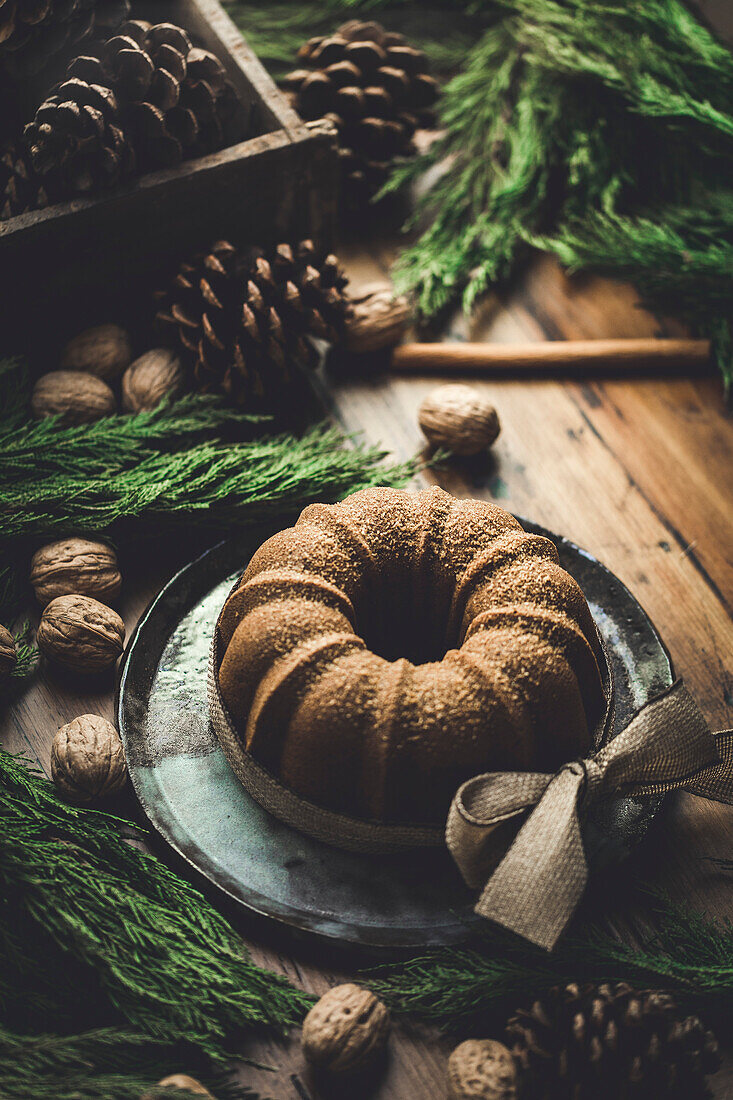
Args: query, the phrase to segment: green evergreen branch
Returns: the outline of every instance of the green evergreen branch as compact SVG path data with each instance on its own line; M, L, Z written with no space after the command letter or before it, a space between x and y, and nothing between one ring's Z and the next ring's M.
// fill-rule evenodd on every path
M29 374L23 359L17 358L0 358L0 431L4 432L12 430L27 420L31 389Z
M0 363L0 389L5 382L17 398L0 409L0 621L11 627L26 596L25 572L29 555L40 540L75 532L108 532L132 521L159 524L182 522L212 529L248 526L274 515L297 511L314 500L336 500L358 489L383 484L403 484L414 474L415 463L388 465L379 447L364 446L335 429L321 426L300 437L276 436L240 442L227 440L248 431L255 418L236 413L217 398L198 394L138 415L114 415L89 425L66 427L56 417L35 422L27 420L27 369L16 363ZM31 654L24 651L21 669L28 670Z
M32 639L33 635L30 620L25 620L15 629L14 638L16 649L16 663L12 676L20 681L26 678L35 670L38 659L38 650Z
M0 420L0 478L11 480L27 478L38 480L43 475L86 473L91 469L100 477L111 475L156 455L163 449L187 448L210 435L243 428L261 422L264 418L236 412L219 398L208 395L187 395L173 404L164 403L153 410L131 415L113 415L89 424L66 427L56 416L34 421L13 417L9 425L4 415Z
M696 912L656 895L651 912L657 930L645 936L640 946L630 946L602 928L591 926L562 941L551 955L499 930L486 929L475 947L446 949L371 972L368 984L396 1009L451 1030L463 1031L485 1024L487 1017L511 1010L523 998L534 996L558 983L621 980L638 986L673 990L681 1002L702 1011L729 1013L733 1007L733 924L710 922Z
M229 10L258 53L278 73L295 66L297 46L311 35L332 31L340 18L375 16L410 34L444 73L463 68L445 88L440 109L442 136L425 155L396 170L386 192L423 179L428 168L434 180L420 201L413 222L422 228L419 237L400 257L395 272L398 289L414 294L421 314L432 318L459 298L469 310L479 294L509 279L534 245L547 249L574 268L602 271L633 281L649 309L684 318L696 333L710 337L727 389L733 381L733 328L730 314L732 237L730 212L733 163L733 55L680 0L596 0L467 0L439 3L427 13L413 0L331 0L320 6L280 0L275 6L228 0ZM453 45L441 18L470 20Z
M123 519L182 519L201 523L208 527L250 524L276 512L296 510L312 499L335 499L359 488L406 481L414 470L413 463L387 469L381 464L386 454L375 447L345 447L346 439L337 429L316 428L299 439L285 436L239 444L201 443L184 450L150 456L134 465L109 462L103 473L79 455L73 473L60 468L54 474L48 469L53 457L52 441L47 451L45 476L38 479L31 473L0 486L0 526L3 540L52 534L70 527L88 531L104 530ZM0 440L0 467L4 459ZM61 436L69 429L58 429Z
M727 386L733 378L733 341L730 311L733 244L730 177L733 166L733 55L677 0L652 0L642 5L606 0L590 5L583 0L502 0L482 10L504 14L469 54L464 71L445 87L441 109L442 138L417 162L397 170L391 188L419 180L430 167L438 176L420 201L417 220L428 226L399 259L395 273L400 290L415 293L420 311L432 317L460 295L469 309L478 294L509 278L532 245L542 246L573 267L605 271L632 280L651 309L684 317L695 331L710 337Z
M124 839L120 829L132 827L108 815L64 804L50 783L27 768L23 761L0 750L0 887L5 901L0 914L0 954L7 962L0 974L0 1024L24 1031L66 1031L74 1019L83 1028L123 1023L154 1042L173 1044L184 1042L217 1062L232 1055L241 1032L263 1025L282 1032L300 1018L309 1005L308 997L281 978L253 965L237 935L202 896L163 864Z
M162 1077L170 1072L170 1050L141 1034L118 1028L97 1029L72 1036L46 1035L20 1036L0 1025L0 1095L6 1100L96 1100L107 1097L116 1100L139 1100ZM171 1090L170 1097L192 1097L189 1091Z

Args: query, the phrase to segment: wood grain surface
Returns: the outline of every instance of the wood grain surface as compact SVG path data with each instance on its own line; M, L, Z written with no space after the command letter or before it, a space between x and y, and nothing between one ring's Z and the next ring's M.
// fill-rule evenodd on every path
M503 430L490 455L451 463L421 476L455 493L489 498L577 541L617 573L650 614L670 650L677 673L683 676L710 723L717 728L733 724L733 423L724 410L719 380L713 377L606 378L596 373L592 379L469 379L496 403ZM487 300L470 324L458 316L448 327L445 338L513 344L530 341L686 335L672 320L662 325L638 308L632 289L592 277L567 279L551 260L537 262L506 298ZM654 882L712 916L733 918L733 881L717 870L710 857L732 856L733 809L685 795L668 798L650 836L607 893L608 912L632 918L637 910L636 886ZM252 1039L244 1053L275 1068L270 1071L241 1066L240 1081L273 1100L441 1100L445 1095L445 1062L451 1043L409 1022L396 1028L386 1072L378 1082L360 1081L324 1093L305 1070L296 1035L287 1043ZM334 408L342 423L404 458L424 446L415 417L422 398L441 378L376 374L334 383ZM82 689L44 665L28 690L0 719L0 742L11 751L27 751L48 774L51 740L57 727L83 711L114 716L114 684L111 677ZM226 912L238 925L256 960L318 994L369 961L289 938L270 927ZM121 609L129 633L150 599L179 566L204 547L194 536L184 545L168 541L142 559L131 548L121 548L124 585ZM370 246L347 249L350 274L356 284L386 279L395 244L393 232L372 233ZM733 42L733 14L730 0L698 0L699 9ZM728 1050L723 1070L713 1079L716 1100L733 1097L733 1058ZM129 791L117 809L132 816L138 812ZM166 849L152 838L152 847L166 859Z
M644 606L664 638L675 663L713 727L733 726L733 423L725 411L717 376L605 379L596 373L592 379L469 380L496 404L503 430L490 455L455 461L421 475L456 494L488 498L577 541L615 571ZM567 279L551 260L541 259L506 299L489 301L470 325L460 316L449 325L445 339L504 342L682 334L673 321L663 325L638 308L632 289L597 278ZM684 795L670 798L647 841L630 862L607 900L610 913L634 917L637 885L654 882L714 917L733 917L733 879L720 873L709 858L732 855L733 809ZM276 1068L273 1072L242 1066L240 1080L273 1100L324 1100L339 1096L379 1100L438 1100L445 1095L445 1063L450 1043L407 1023L396 1029L386 1074L376 1083L362 1082L324 1093L305 1070L296 1035L290 1042L251 1041L245 1053ZM404 458L423 448L415 414L422 399L440 378L374 373L333 382L334 410L345 425ZM29 751L48 773L50 742L57 727L82 711L113 717L113 682L103 679L90 690L70 685L64 676L43 665L34 683L0 723L0 738L7 749ZM293 940L278 931L231 913L258 961L318 994L371 960ZM167 578L200 548L194 538L185 546L165 544L142 561L131 549L122 548L123 612L129 634L143 608ZM387 232L382 240L375 234L368 250L362 245L346 248L347 267L356 285L386 280L395 243ZM729 1058L714 1087L717 1099L733 1096L733 1063ZM128 794L121 811L135 814L134 798ZM167 858L164 846L153 842L154 849Z

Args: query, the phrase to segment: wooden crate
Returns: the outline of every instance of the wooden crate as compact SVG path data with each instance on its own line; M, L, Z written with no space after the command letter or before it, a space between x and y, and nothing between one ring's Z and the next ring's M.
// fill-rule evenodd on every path
M101 317L120 318L140 310L142 298L178 257L224 236L236 243L263 243L308 236L326 246L332 245L337 204L338 168L334 142L326 130L307 129L287 102L216 0L134 0L132 16L182 24L197 42L217 54L245 104L251 109L255 137L216 153L140 177L102 197L75 200L0 222L0 320L4 350L52 331L57 338Z

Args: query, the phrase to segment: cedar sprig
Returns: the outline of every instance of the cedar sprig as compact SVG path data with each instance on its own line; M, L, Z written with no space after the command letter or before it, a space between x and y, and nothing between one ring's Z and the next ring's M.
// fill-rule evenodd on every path
M132 464L127 456L119 465L111 455L102 471L85 455L76 455L70 472L62 465L52 472L54 453L65 453L69 429L49 427L43 476L37 477L33 471L0 485L1 546L3 541L50 535L71 528L99 532L124 519L179 520L208 527L249 525L279 512L296 511L315 499L331 501L358 489L383 484L404 483L414 471L414 463L384 467L385 452L376 447L348 446L348 439L338 429L317 427L300 438L281 436L236 444L209 442L196 444L185 450L165 451ZM14 463L13 453L25 447L14 434L11 451L0 438L0 467ZM58 448L54 436L60 437Z
M369 972L369 985L399 1012L410 1014L449 1030L462 1031L481 1026L487 1018L512 1008L525 996L536 996L557 983L623 981L645 988L663 988L674 992L680 1004L696 1010L729 1014L733 1006L733 922L714 922L662 895L652 895L649 917L655 928L635 943L623 941L606 928L590 925L562 941L551 955L500 929L485 928L475 946L445 949Z
M194 1097L190 1091L178 1089L155 1090L156 1081L169 1074L180 1056L174 1049L138 1032L116 1027L100 1028L68 1035L49 1034L21 1035L0 1025L0 1077L3 1100L96 1100L107 1097L116 1100L140 1100L144 1093L152 1099L174 1100ZM219 1100L243 1100L254 1095L248 1090L234 1089L224 1081L216 1080L211 1086Z
M467 56L465 68L445 89L439 110L443 135L423 157L397 170L391 188L420 180L431 167L435 179L419 203L417 216L424 229L397 262L399 288L414 292L421 312L431 317L460 297L469 309L477 295L509 278L532 246L544 247L575 267L606 271L632 279L652 309L684 316L696 331L710 337L727 385L733 380L733 345L729 304L733 294L733 190L728 183L733 165L733 55L677 0L651 0L643 4L619 4L613 0L503 0L480 8L496 21Z
M23 359L19 357L0 358L0 432L5 433L11 431L28 419L28 410L31 394L31 384L30 375Z
M274 516L296 512L314 500L335 500L361 488L384 484L404 484L415 471L415 463L389 465L379 447L365 446L334 428L316 427L301 437L276 436L240 441L261 418L235 412L218 397L196 394L136 415L114 415L89 425L65 426L56 417L33 422L28 417L29 376L24 363L0 360L0 505L0 621L11 628L26 595L25 574L29 555L40 540L78 531L108 533L134 521L138 527L179 522L215 530L244 527Z
M26 619L15 628L14 637L16 652L16 663L11 677L20 680L27 678L35 669L39 656L38 649L33 640L33 632L30 621Z
M208 437L261 422L264 418L236 412L225 405L221 399L208 395L186 395L176 402L132 415L112 415L90 424L64 426L56 416L36 421L25 421L8 428L0 419L0 481L47 476L84 474L92 469L100 476L112 475L164 450L184 449Z
M71 806L62 801L50 783L27 767L24 761L0 750L0 888L4 901L0 914L0 953L5 961L0 978L0 1024L30 1032L68 1030L71 1020L81 1020L80 1027L122 1025L156 1042L176 1044L182 1041L217 1062L230 1057L243 1033L262 1025L284 1033L309 1006L309 998L285 980L254 965L234 930L190 884L124 838L123 830L140 835L136 828L107 814Z

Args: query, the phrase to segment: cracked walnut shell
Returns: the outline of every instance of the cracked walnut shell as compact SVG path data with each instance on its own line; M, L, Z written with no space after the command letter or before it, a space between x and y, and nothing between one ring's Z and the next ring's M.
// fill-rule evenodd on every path
M80 802L89 802L113 793L123 786L126 776L126 766L123 748L118 732L112 724L100 716L85 713L60 728L55 735L51 752L51 771L53 781L59 791L68 799Z
M349 1073L366 1065L385 1045L390 1026L388 1009L370 991L353 984L343 984L329 990L309 1012L303 1024L302 1043L305 1057L313 1066L337 1074Z
M448 1100L517 1100L517 1072L511 1052L501 1043L494 1040L469 1040L460 1044L452 1053L448 1062Z
M75 594L57 597L48 604L42 615L37 634L37 642L40 650L48 658L76 673L96 673L110 668L122 653L125 633L124 625L120 616L100 602L87 596Z
M115 552L110 546L102 542L81 537L72 537L55 541L40 548L31 559L30 581L39 604L43 607L57 597L70 594L90 596L106 604L113 602L119 594L121 586L121 577Z
M458 456L474 455L490 446L500 434L500 424L496 409L474 388L461 384L450 384L436 388L430 392L420 407L418 415L419 424L428 441L435 447L445 447Z

